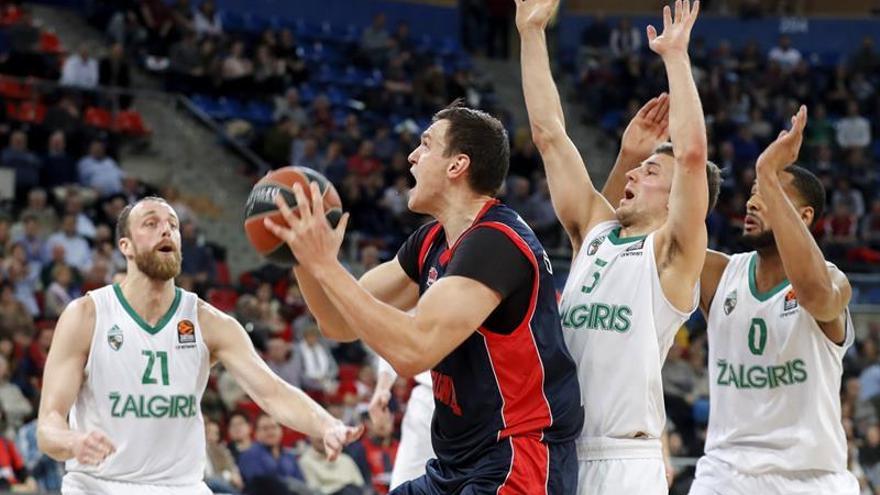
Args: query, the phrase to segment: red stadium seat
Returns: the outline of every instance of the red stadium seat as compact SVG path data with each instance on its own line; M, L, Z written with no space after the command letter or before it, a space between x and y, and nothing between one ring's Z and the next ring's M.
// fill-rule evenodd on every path
M42 31L40 35L40 49L43 53L54 54L62 53L64 51L60 39L56 33L49 31Z
M33 123L37 124L42 123L45 117L47 110L45 105L31 101L23 101L19 106L17 113L17 120L24 122Z
M9 78L0 78L0 95L8 99L18 99L20 100L32 98L33 91L31 86L27 84L21 84L14 80Z
M105 109L97 107L90 107L85 111L84 122L88 125L100 129L109 130L112 126L112 117L109 111Z
M208 294L208 302L212 305L224 312L232 312L235 308L238 298L238 293L233 289L211 289Z
M142 117L136 110L125 110L117 113L114 124L116 130L124 134L136 136L143 136L148 135L152 132L143 121Z
M12 102L7 101L6 104L6 108L7 118L15 120L17 119L17 114L18 114L16 105Z

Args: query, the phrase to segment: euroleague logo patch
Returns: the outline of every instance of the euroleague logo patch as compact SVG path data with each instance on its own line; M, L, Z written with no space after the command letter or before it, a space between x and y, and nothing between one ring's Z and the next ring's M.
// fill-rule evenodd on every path
M180 344L193 343L195 342L194 324L189 320L181 320L177 326L178 340Z
M783 307L783 311L789 311L794 309L798 307L798 303L796 297L795 291L791 288L785 295Z
M428 273L428 277L426 283L427 286L431 286L437 280L439 275L437 270L435 267L431 267Z

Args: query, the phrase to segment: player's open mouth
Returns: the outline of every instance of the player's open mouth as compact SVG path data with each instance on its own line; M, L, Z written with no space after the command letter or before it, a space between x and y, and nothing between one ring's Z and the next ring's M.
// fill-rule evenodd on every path
M156 249L159 251L165 253L170 253L174 252L174 246L170 244L165 244L167 245L162 245Z

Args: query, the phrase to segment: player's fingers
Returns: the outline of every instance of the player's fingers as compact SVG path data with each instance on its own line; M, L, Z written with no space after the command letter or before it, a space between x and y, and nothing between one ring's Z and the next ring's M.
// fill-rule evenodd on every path
M304 220L311 217L312 213L309 201L305 194L303 187L300 183L295 183L293 186L293 191L296 198L296 202L299 214L299 218Z
M797 115L797 120L796 127L798 133L803 132L807 122L807 108L805 105L801 105Z
M640 109L637 113L636 117L645 119L649 120L653 120L656 111L658 107L659 101L657 97L654 97L646 102Z
M315 216L323 219L324 215L323 196L321 192L320 187L317 182L310 182L310 193L312 201L312 211Z
M668 94L664 93L660 102L658 111L656 115L655 122L658 123L663 122L668 120L668 117L670 105L670 100Z
M275 203L282 215L282 216L289 225L292 225L295 217L291 209L283 195L279 193L275 197Z
M347 212L342 215L334 231L336 233L339 235L344 235L350 216L351 215Z
M265 227L273 234L277 237L288 242L290 242L293 238L293 234L292 230L288 227L279 225L270 218L266 217L263 221Z
M656 29L651 25L648 25L646 29L647 37L649 41L650 42L652 42L655 38L656 40L657 34Z
M682 19L683 9L682 1L680 0L676 0L675 4L674 15L674 23L676 24L680 23Z
M670 6L666 5L663 10L663 22L664 32L672 23L672 14Z
M700 7L700 0L695 0L690 12L689 24L692 26L696 20L699 13Z
M347 444L352 442L360 438L364 431L364 425L358 425L360 426L347 428L347 433L345 443Z

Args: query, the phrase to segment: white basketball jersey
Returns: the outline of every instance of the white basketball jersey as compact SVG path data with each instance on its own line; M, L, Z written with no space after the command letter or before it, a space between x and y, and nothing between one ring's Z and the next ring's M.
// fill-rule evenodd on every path
M98 466L82 465L74 459L67 461L65 469L109 480L158 485L190 485L200 483L204 474L206 448L200 403L207 383L210 359L197 319L197 295L176 288L172 306L155 327L151 327L136 314L125 299L118 285L110 285L89 293L96 307L96 321L82 386L69 417L70 426L74 431L86 432L96 429L104 430L117 450Z
M843 356L855 337L848 311L846 317L846 337L843 345L837 345L828 339L812 316L799 305L794 291L787 280L765 293L758 293L755 281L757 252L733 255L723 274L710 307L708 322L710 389L710 413L705 455L722 460L747 475L786 471L819 470L841 472L846 470L847 446L841 419L840 392Z
M659 456L659 440L665 424L665 414L661 374L661 368L676 333L690 313L677 310L666 298L661 287L654 254L654 235L625 238L619 238L620 224L612 221L602 223L593 228L587 236L573 264L562 297L561 307L563 331L567 345L577 365L582 399L585 409L585 421L579 448L582 458L616 458L595 452L611 450L631 444L633 438L654 439L653 446ZM693 309L698 302L698 288L694 287Z

